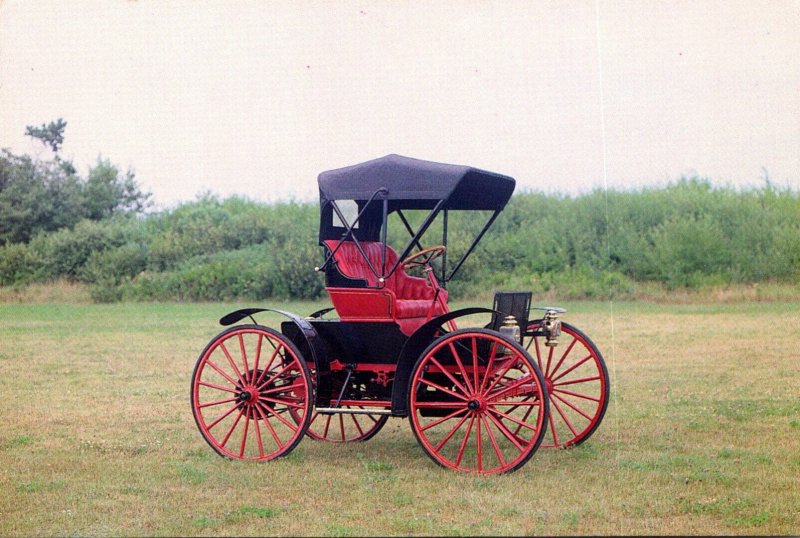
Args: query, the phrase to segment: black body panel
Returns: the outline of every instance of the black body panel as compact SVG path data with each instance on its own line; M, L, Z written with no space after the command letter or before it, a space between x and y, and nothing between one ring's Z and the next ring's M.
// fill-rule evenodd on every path
M339 361L346 364L350 363L357 364L363 363L376 364L395 364L402 349L408 339L400 330L398 325L393 322L345 322L337 320L310 320L311 324L326 346L329 359Z

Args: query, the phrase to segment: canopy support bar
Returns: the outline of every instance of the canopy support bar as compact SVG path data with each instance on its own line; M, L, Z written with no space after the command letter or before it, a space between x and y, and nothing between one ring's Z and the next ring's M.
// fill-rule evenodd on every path
M496 209L482 230L473 241L469 248L461 258L452 271L447 279L444 279L444 282L450 281L466 259L473 251L478 243L491 226L495 219L496 219L500 212L500 211Z

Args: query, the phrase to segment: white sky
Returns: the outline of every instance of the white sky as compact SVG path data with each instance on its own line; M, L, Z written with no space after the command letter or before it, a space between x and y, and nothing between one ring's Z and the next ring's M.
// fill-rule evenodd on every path
M576 194L595 188L659 185L687 174L709 177L717 184L761 185L765 169L776 184L800 188L800 4L797 0L486 2L482 1L346 2L76 1L0 0L0 146L18 153L49 155L24 135L25 128L63 117L68 123L62 156L72 159L83 174L100 154L125 169L132 167L139 182L162 207L192 199L205 190L225 196L239 193L258 200L315 199L317 173L392 153L436 161L470 165L513 176L520 188Z

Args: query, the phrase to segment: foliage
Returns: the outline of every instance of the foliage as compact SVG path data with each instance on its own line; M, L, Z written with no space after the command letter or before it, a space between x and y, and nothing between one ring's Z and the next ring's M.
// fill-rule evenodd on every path
M43 123L40 127L26 126L26 135L39 140L45 145L50 147L53 152L58 152L64 140L64 133L67 123L62 117L57 120L53 121L46 125Z
M760 188L740 190L712 186L707 179L685 178L666 186L623 191L596 191L576 197L528 192L515 195L466 263L462 266L449 288L453 297L473 296L501 289L523 289L567 299L630 297L649 283L659 283L673 290L772 282L795 283L800 276L800 193L767 182ZM62 218L73 223L58 230L40 229L30 241L3 228L7 237L16 237L1 248L0 285L14 285L66 277L90 283L95 300L209 300L277 297L316 298L324 295L323 277L312 269L322 261L322 251L317 242L318 204L296 202L265 204L239 197L223 199L206 194L174 208L140 217L120 216L118 211L100 203L91 218L77 218L81 213L65 203ZM489 216L453 212L449 221L448 263L451 269ZM100 161L90 175L94 202L104 199L102 186L114 185L116 170L108 161ZM389 241L400 251L408 237L400 220L392 217L389 230ZM38 167L66 179L61 169L15 157L14 172ZM439 222L434 224L423 241L426 247L440 242ZM424 215L409 214L411 228L419 226ZM105 199L125 200L124 189ZM135 205L121 211L123 215L137 212ZM84 187L80 182L72 186L81 192ZM35 187L26 192L36 198Z
M28 242L40 232L53 232L73 227L83 219L98 221L119 215L142 214L148 206L150 194L141 191L131 170L123 174L107 160L99 159L86 178L82 178L69 166L59 159L48 161L37 161L28 156L17 156L4 149L0 154L0 244Z

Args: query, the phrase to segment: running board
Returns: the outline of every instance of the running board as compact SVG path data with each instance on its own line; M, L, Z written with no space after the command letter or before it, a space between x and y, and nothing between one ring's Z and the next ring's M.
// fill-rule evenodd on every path
M358 414L381 415L391 415L392 411L388 409L356 409L348 408L326 407L317 407L313 410L319 414L327 415L338 414Z

